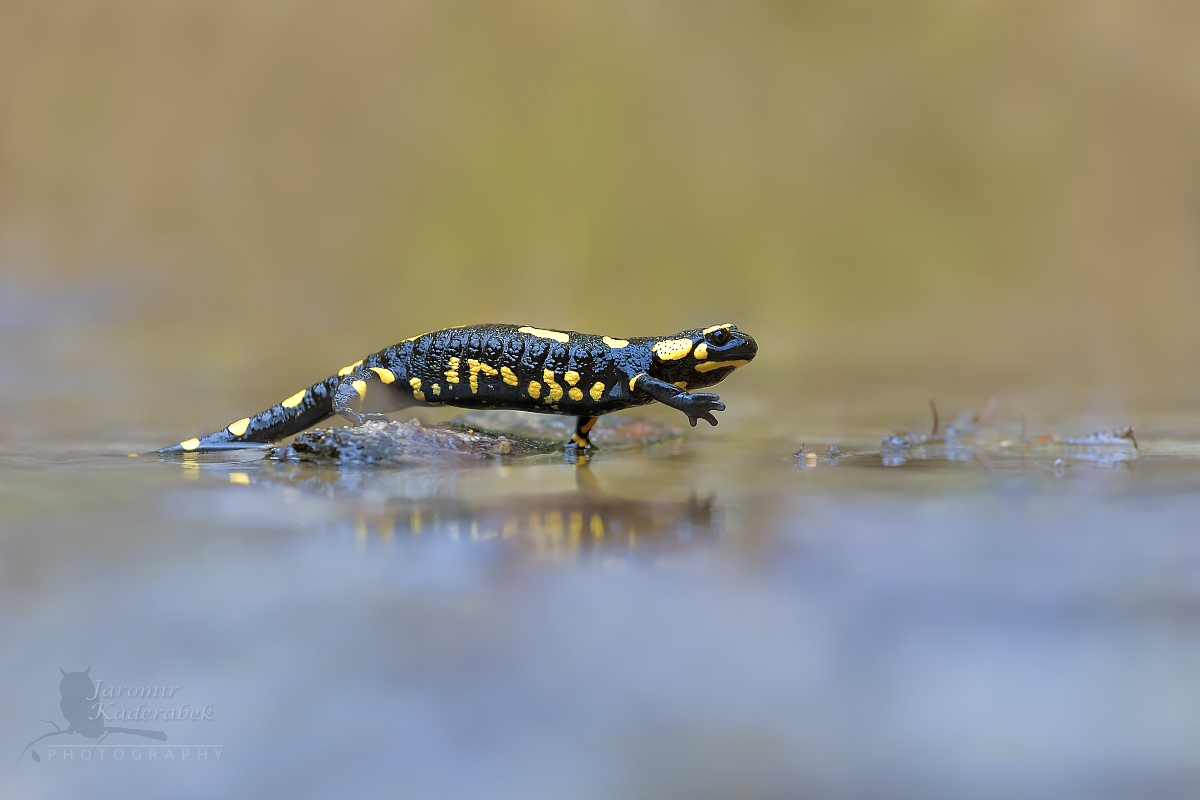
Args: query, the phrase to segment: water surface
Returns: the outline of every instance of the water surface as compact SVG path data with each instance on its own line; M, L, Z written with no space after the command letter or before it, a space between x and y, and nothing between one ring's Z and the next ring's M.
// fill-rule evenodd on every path
M878 451L884 423L845 416L837 439L806 442L807 460L769 419L738 417L732 404L725 425L638 450L605 449L582 467L553 454L468 468L346 469L265 462L258 453L168 461L127 455L159 444L148 436L67 444L8 443L0 455L4 672L10 682L1 728L12 759L3 779L12 796L125 796L130 782L181 797L270 792L312 797L380 790L411 796L547 797L1048 796L1191 795L1200 785L1196 701L1200 700L1200 540L1194 535L1200 466L1176 419L1142 428L1137 451L1117 446L1098 459L1077 447L1057 466L1031 443L1015 445L1017 420L999 419L976 451L929 445L897 461ZM212 720L159 722L167 743L115 733L85 762L81 736L50 737L15 764L23 746L58 722L59 666L116 685L174 685L177 699L211 707ZM204 760L147 761L154 744L211 745Z

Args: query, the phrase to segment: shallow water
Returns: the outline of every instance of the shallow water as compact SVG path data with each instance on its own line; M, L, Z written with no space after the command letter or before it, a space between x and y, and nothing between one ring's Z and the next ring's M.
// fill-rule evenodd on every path
M923 446L897 460L878 447L887 427L874 419L842 416L839 438L807 443L807 460L768 418L735 413L721 426L636 450L605 449L581 467L552 454L465 468L343 469L261 461L259 453L169 461L126 455L161 443L147 434L57 445L9 441L0 454L5 698L1 737L12 759L3 779L6 796L128 796L131 786L175 796L281 795L318 797L380 790L404 796L555 797L1015 797L1193 796L1199 787L1200 539L1195 536L1200 462L1179 416L1139 427L1138 446L1048 451L1020 432L1011 416L971 447ZM116 686L174 686L172 699L118 697L107 710L207 706L212 719L108 723L167 733L167 742L114 733L94 752L79 735L46 738L16 763L24 745L59 723L59 666Z

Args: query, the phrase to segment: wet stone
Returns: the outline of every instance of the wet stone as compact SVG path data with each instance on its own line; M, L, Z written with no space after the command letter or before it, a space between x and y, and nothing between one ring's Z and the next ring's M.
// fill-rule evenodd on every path
M575 431L575 417L512 411L472 411L454 418L447 423L451 427L557 445L567 442ZM635 447L658 443L682 436L683 430L675 425L624 415L612 414L601 417L589 435L591 440L598 448Z
M484 411L464 414L443 425L425 425L414 419L409 422L369 422L360 426L317 429L298 435L290 445L274 448L267 457L271 460L349 465L427 466L484 463L505 457L520 457L560 451L574 430L574 418L501 411ZM674 426L636 418L602 418L590 436L598 447L622 448L651 444L680 436L682 431Z
M506 456L518 456L547 451L541 444L510 440L504 436L424 425L413 422L369 422L357 427L338 427L314 430L298 435L290 445L274 448L267 457L278 461L370 465L463 465L488 462Z

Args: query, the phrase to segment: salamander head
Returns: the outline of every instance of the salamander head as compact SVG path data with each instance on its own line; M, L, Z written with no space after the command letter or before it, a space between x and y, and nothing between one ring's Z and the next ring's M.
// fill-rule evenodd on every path
M652 344L653 360L650 372L651 376L690 390L715 385L754 358L759 348L753 338L741 332L733 324L722 324L699 330L684 331L673 337L659 340Z

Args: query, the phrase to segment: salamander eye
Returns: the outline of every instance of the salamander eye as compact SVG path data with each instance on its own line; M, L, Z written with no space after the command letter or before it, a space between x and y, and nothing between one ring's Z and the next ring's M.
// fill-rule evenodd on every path
M706 334L705 338L708 343L714 346L722 346L728 342L730 338L730 334L728 328L720 328Z

